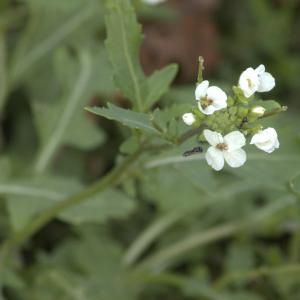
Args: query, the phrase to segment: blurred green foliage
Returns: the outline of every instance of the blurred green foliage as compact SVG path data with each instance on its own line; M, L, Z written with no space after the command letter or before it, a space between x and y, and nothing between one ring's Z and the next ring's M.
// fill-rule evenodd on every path
M83 203L63 211L18 249L11 252L0 270L1 299L11 300L84 299L107 300L159 299L248 300L296 300L300 298L300 205L300 140L298 111L300 58L299 53L299 4L297 0L281 1L262 0L244 1L221 1L222 6L216 17L221 34L220 44L224 60L214 77L219 81L233 81L245 67L266 63L276 78L277 87L271 97L289 105L290 110L282 116L268 120L278 130L281 148L270 156L247 148L248 162L243 168L215 173L206 164L201 155L186 160L181 154L195 145L195 138L178 145L147 153L129 168L118 184L92 196ZM139 1L107 0L108 7L100 0L39 0L9 1L1 0L0 5L0 106L1 111L0 236L2 242L19 233L42 212L81 190L104 175L128 155L134 153L141 141L150 141L158 148L175 142L186 130L179 118L193 98L193 85L168 88L178 70L174 64L146 77L137 59L142 40L141 27L136 21L134 7L141 20L177 18L167 7L148 7ZM88 106L90 110L107 119L97 118L83 109ZM159 107L147 113L162 96ZM108 100L107 108L90 108L97 104L103 106ZM120 99L119 92L129 100Z

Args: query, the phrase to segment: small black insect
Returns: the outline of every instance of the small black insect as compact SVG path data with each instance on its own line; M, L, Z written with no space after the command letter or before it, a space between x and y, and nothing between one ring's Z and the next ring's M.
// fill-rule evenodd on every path
M200 146L196 147L193 148L193 149L185 151L183 154L183 156L187 157L188 156L189 156L199 153L203 152L203 148Z

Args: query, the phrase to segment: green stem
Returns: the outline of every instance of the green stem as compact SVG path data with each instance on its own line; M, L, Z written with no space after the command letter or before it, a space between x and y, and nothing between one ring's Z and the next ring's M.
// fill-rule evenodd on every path
M81 192L64 200L44 211L39 216L26 226L24 227L22 231L18 232L5 242L2 247L0 254L0 275L5 262L9 254L18 246L28 239L62 211L66 209L70 208L83 202L91 196L95 194L103 191L108 187L114 185L133 163L139 158L141 154L147 151L160 150L163 148L171 147L173 145L150 145L142 147L136 152L123 161L120 165L116 167L104 177ZM181 135L178 140L180 144L182 143L197 133L197 131L192 130Z
M202 82L203 80L203 76L204 64L204 60L202 56L199 56L198 63L199 61L198 73L197 82L198 84Z
M163 232L171 225L175 222L182 217L182 213L176 211L175 213L174 211L159 219L153 224L148 228L143 233L129 248L124 257L124 261L123 261L126 266L129 266L133 264L141 254L148 246L159 233Z
M294 196L287 196L265 207L265 208L253 213L250 217L245 220L238 221L226 224L198 233L193 234L164 249L160 250L149 258L141 262L138 268L159 271L161 271L170 266L174 261L178 257L186 252L198 247L220 239L225 238L233 234L264 221L271 215L279 211L281 211L285 208L296 203Z
M235 232L240 229L240 224L234 223L229 223L231 224L222 225L218 227L202 232L192 235L166 248L159 251L151 257L140 264L138 268L144 269L149 269L157 271L163 270L170 265L170 262L175 258L188 251L205 244L227 237L231 235Z
M123 161L120 165L115 168L104 177L81 192L64 200L44 211L31 222L20 231L15 234L11 239L4 243L1 253L0 258L0 272L5 261L10 252L16 247L25 241L34 234L52 219L56 216L62 211L79 204L97 193L104 191L108 187L114 185L127 170L131 165L132 163L136 161L143 151L143 149L141 149L136 152Z

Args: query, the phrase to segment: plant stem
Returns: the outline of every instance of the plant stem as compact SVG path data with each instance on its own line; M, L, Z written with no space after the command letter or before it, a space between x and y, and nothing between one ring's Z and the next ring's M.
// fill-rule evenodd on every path
M203 81L203 77L204 63L204 58L201 56L199 56L198 63L199 61L198 73L197 82L198 84L202 82Z
M192 234L184 239L177 242L170 246L158 251L155 254L141 262L137 267L139 269L162 271L168 267L181 255L195 248L226 237L246 229L262 222L270 216L279 211L281 211L285 208L297 203L293 196L287 196L280 199L260 210L255 212L247 219L221 225L199 233Z
M147 247L159 233L164 231L171 225L175 222L182 217L182 213L177 211L172 211L172 212L166 215L159 219L151 226L145 230L145 231L129 248L124 257L124 263L127 267L128 266L132 265L140 255Z
M17 247L28 239L62 211L66 209L70 208L83 202L94 194L102 192L107 188L115 184L128 169L140 156L142 154L147 151L159 150L173 146L169 144L165 145L148 145L143 146L138 150L126 159L118 166L117 166L105 176L81 192L66 199L51 207L43 212L35 219L20 231L3 243L0 253L0 277L4 268L4 264L7 260L8 255ZM196 130L190 130L182 134L178 139L178 144L185 142L188 139L199 132L200 128Z
M188 251L200 246L208 243L214 241L227 237L231 235L235 232L241 229L240 224L236 223L231 223L229 224L223 225L207 230L207 231L194 234L166 248L159 251L151 257L140 264L138 268L144 269L148 269L159 272L165 269L169 266L171 261L175 258Z
M55 205L44 211L31 222L20 231L16 233L13 237L5 242L2 248L0 256L0 272L5 261L10 252L16 247L25 241L34 234L45 225L53 218L57 215L62 211L79 204L83 202L90 197L98 193L104 191L108 187L114 185L127 170L131 165L132 163L136 161L143 151L143 147L123 161L120 165L116 167L104 177L90 186L85 189L81 192L73 196L69 197Z

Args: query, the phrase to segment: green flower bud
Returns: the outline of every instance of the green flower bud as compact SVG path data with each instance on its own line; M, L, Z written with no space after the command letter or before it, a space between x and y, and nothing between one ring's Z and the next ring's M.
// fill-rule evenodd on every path
M193 109L192 107L192 112L199 120L203 120L205 117L205 116L198 108L194 107Z
M235 102L234 98L233 98L229 96L227 100L227 106L230 107L234 105L235 103Z
M202 134L198 136L199 143L200 142L206 142L206 137L205 139L203 132Z
M263 129L263 126L259 124L259 125L254 126L256 127L250 128L248 130L248 134L249 134L253 135L257 133Z
M248 113L249 109L248 111L248 108L244 107L239 107L238 110L237 115L242 118L247 117Z
M232 116L236 115L238 111L238 109L235 105L234 107L230 107L228 110L229 114Z
M254 106L256 107L252 107L249 113L249 116L254 117L258 117L256 118L263 116L265 112L266 109L264 107L260 106Z
M235 96L237 101L241 103L247 104L249 99L245 97L243 92L241 88L236 86L233 86L233 92Z

